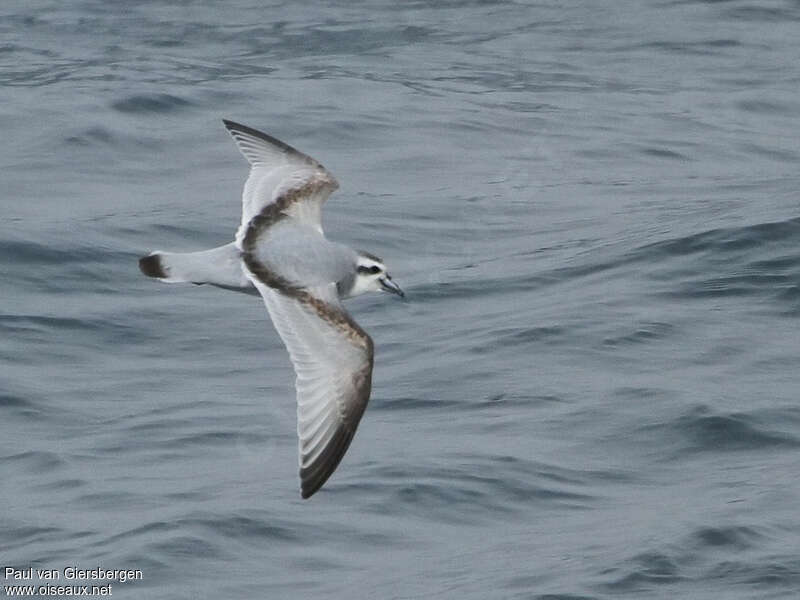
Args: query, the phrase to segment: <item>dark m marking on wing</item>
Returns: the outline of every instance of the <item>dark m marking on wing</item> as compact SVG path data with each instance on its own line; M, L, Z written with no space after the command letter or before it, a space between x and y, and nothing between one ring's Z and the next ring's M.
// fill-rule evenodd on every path
M310 180L305 185L291 189L263 208L259 214L250 220L242 240L242 259L250 273L262 283L283 295L298 301L312 310L322 319L338 330L355 346L363 349L365 361L362 367L351 375L355 396L345 400L349 409L346 413L339 410L339 421L336 432L314 462L300 469L301 495L305 500L318 491L336 469L348 449L369 400L371 389L374 347L372 339L342 308L328 303L314 296L305 289L274 272L258 259L255 252L259 237L268 229L288 216L286 212L290 206L330 184L328 179L322 176Z
M242 242L242 259L249 271L263 284L310 307L322 318L336 327L356 345L365 348L371 357L373 349L372 341L369 335L343 310L315 297L304 288L282 277L270 269L256 257L255 251L258 239L263 232L287 217L286 212L291 205L321 190L330 183L328 178L322 176L313 178L303 185L289 190L283 194L272 203L264 207L261 212L250 220Z

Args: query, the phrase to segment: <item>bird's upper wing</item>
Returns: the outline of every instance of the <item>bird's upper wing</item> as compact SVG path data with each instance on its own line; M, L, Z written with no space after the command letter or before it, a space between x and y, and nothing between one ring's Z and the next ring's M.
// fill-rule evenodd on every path
M321 206L331 193L338 188L338 182L320 163L281 141L255 129L227 120L222 120L242 153L251 165L251 170L243 191L243 203L241 224L236 236L237 245L241 248L241 242L250 221L262 212L265 207L280 200L283 204L279 211L315 228L321 232Z
M304 290L289 294L266 285L255 272L249 274L263 298L273 323L288 351L296 373L296 383L301 491L302 498L308 498L322 486L336 468L349 446L370 397L373 360L373 344L371 339L345 311L339 303L334 284L311 292Z

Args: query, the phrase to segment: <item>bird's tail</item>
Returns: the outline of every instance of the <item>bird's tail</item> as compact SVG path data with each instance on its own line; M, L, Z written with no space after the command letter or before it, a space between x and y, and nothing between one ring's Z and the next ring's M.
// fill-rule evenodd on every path
M187 253L172 253L157 251L139 259L139 267L143 274L169 283L189 282L197 284L209 284L246 292L255 291L252 285L242 270L239 252L234 242L226 245L209 250Z

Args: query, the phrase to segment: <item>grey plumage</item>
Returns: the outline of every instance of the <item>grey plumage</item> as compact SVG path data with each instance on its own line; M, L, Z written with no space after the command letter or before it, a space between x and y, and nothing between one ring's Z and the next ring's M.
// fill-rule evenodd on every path
M143 274L168 282L189 281L260 294L275 326L288 351L296 373L301 496L306 499L315 493L334 472L349 446L370 398L374 349L372 340L344 309L339 299L370 291L387 291L403 296L378 257L326 239L321 226L321 206L339 184L319 162L280 141L254 129L229 121L224 122L251 167L242 197L242 219L234 242L211 250L186 254L157 252L139 260Z

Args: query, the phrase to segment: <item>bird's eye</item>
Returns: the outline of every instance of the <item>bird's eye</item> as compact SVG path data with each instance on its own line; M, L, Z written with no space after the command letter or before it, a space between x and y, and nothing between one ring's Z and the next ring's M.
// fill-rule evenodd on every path
M380 267L373 265L368 267L362 265L357 267L357 271L362 274L376 274L380 272Z

